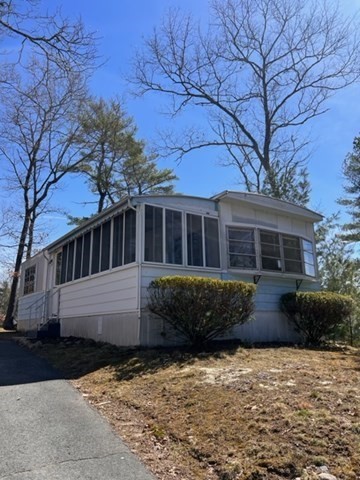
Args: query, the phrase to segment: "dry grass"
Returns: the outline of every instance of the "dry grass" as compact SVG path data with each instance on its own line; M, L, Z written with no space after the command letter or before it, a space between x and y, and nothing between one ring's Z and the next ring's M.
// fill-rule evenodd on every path
M175 351L157 350L123 351L115 347L76 340L65 342L39 342L33 346L66 374L89 401L103 413L128 444L160 479L249 480L296 478L310 465L326 465L331 473L342 479L360 479L360 355L358 350L346 348L337 350L310 350L291 348L219 348L211 352L198 354L179 350Z

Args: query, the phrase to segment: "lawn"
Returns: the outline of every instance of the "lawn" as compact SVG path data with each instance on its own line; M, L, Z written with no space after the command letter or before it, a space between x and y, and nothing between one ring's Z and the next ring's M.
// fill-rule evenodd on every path
M139 350L127 351L108 345L73 339L65 341L46 341L31 343L30 347L59 367L93 406L100 410L130 447L159 479L250 480L293 479L300 476L304 479L317 478L318 467L327 467L328 471L339 479L360 479L360 351L349 348L314 350L284 347L272 348L244 348L234 345L220 346L210 351L196 354L183 350Z

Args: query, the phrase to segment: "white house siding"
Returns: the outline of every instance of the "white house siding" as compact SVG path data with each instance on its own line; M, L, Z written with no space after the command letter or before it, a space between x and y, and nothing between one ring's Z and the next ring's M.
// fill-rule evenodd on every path
M60 319L61 331L61 336L65 337L70 336L89 338L98 341L106 342L121 346L139 346L139 340L140 320L138 314L135 310L134 312L104 315L91 315L82 317L64 318Z
M217 278L221 278L221 272L202 268L197 269L182 267L175 267L160 265L142 265L141 270L141 316L140 343L147 346L162 345L167 345L177 343L177 340L173 333L162 319L150 313L147 308L148 290L148 286L153 279L164 276L178 275L183 276L196 276Z
M99 274L66 284L61 285L61 295L59 316L62 318L95 315L111 314L115 313L135 311L137 308L138 266L131 266L131 267L116 269Z
M24 331L35 330L37 326L41 321L44 315L45 301L45 292L37 292L32 294L31 294L20 297L18 301L16 318L17 322L17 329L20 331Z
M135 265L105 272L92 277L65 284L60 287L60 306L59 317L61 321L61 336L78 336L115 343L121 345L135 345L139 343L138 279L138 266Z
M296 290L296 279L269 277L262 277L257 286L255 298L255 314L253 319L245 325L234 328L229 337L236 338L249 342L295 342L300 339L285 316L280 310L279 300L282 294ZM150 313L147 308L147 288L152 279L163 276L174 275L190 275L206 277L221 278L225 280L240 280L253 283L253 274L247 274L238 275L233 273L209 271L202 269L193 270L188 268L169 268L162 266L143 266L141 278L141 320L140 343L147 346L158 345L164 345L176 343L176 337L163 320ZM299 289L306 291L319 289L319 283L304 280Z
M298 334L296 333L284 314L280 310L280 299L283 294L296 290L296 279L269 277L262 276L257 286L255 298L255 311L254 318L249 322L234 329L231 336L234 336L248 342L295 342L299 340ZM309 291L319 289L319 283L304 280L300 286L300 290ZM227 274L222 278L232 280L238 280L251 281L252 277L247 277L243 275Z

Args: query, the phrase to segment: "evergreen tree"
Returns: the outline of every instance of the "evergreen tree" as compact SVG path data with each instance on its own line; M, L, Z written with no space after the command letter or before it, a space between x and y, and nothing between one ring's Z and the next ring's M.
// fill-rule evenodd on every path
M351 296L355 302L356 306L355 313L343 330L338 332L339 337L343 339L348 339L351 343L360 341L360 259L355 257L354 247L344 240L342 234L343 226L339 224L339 214L335 214L323 220L316 229L317 253L319 272L322 289Z
M144 152L145 146L143 142L136 139L136 127L131 117L127 116L123 109L121 103L116 99L106 100L100 99L89 99L79 117L80 130L76 140L87 159L73 171L86 176L90 189L97 197L97 209L98 213L108 206L114 203L126 195L157 193L173 193L173 188L172 182L177 178L170 169L158 170L156 163L156 155L146 156Z
M339 203L346 206L351 217L351 221L343 226L346 233L342 235L344 240L352 242L360 242L360 136L354 139L352 152L348 154L343 163L343 173L347 183L344 186L346 196L340 199Z

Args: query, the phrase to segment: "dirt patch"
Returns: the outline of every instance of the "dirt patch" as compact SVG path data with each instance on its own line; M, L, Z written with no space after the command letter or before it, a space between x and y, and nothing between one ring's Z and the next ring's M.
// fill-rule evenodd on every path
M258 348L246 349L235 347L199 354L183 351L154 350L128 351L71 338L66 342L36 342L35 349L64 371L89 402L99 409L130 447L159 479L245 480L311 478L307 472L316 466L326 466L333 475L345 480L360 479L360 353L356 349L320 350L307 350L292 348Z

